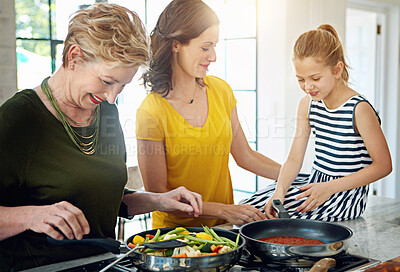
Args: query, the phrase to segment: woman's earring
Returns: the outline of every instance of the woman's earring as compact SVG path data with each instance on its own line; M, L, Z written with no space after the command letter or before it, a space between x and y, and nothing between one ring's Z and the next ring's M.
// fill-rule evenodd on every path
M73 72L75 69L75 65L73 63L70 67L70 68Z

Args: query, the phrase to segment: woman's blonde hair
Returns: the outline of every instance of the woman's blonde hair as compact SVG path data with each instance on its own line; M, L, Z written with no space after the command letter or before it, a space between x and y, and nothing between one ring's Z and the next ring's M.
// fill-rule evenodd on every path
M64 42L63 57L63 67L68 67L68 53L71 46L78 45L83 53L82 60L91 62L102 61L112 66L122 66L126 67L137 66L146 66L150 59L150 52L149 43L145 28L143 24L136 13L126 8L115 4L101 3L97 3L85 9L80 10L73 14L68 26L68 34Z
M324 25L319 26L316 30L312 30L304 33L298 38L295 44L293 51L293 60L297 59L301 60L307 57L311 57L316 58L326 65L334 67L340 60L344 65L342 74L342 78L345 84L347 84L349 79L349 75L348 71L349 67L346 62L345 59L343 47L336 31L331 25L324 24Z

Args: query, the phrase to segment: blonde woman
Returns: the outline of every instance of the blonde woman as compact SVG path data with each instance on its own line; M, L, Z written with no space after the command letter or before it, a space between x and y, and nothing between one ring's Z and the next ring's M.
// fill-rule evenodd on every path
M54 75L43 80L40 86L17 93L0 107L0 263L0 271L17 271L38 266L101 253L102 249L88 246L70 247L51 247L46 240L47 235L57 239L80 239L84 237L115 237L114 231L118 214L128 216L160 209L164 211L178 210L196 215L201 213L201 196L190 192L182 187L165 194L131 192L123 189L127 180L124 139L119 121L117 108L114 104L118 95L132 79L139 67L145 65L149 59L149 47L144 27L135 13L117 5L102 3L77 12L71 19L63 53L63 65Z

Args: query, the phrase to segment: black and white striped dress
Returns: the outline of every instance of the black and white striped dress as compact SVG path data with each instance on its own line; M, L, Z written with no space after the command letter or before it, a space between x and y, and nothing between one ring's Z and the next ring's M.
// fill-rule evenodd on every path
M366 206L369 187L365 186L346 191L340 192L333 195L323 204L317 208L309 212L303 213L297 212L296 209L306 199L295 200L295 197L302 192L298 188L310 183L323 182L349 175L356 172L372 163L372 160L369 155L361 136L355 132L354 125L354 114L356 105L362 101L369 103L362 95L355 95L338 108L332 110L327 108L323 101L315 101L311 100L309 111L309 120L312 132L315 136L315 157L310 174L299 174L290 187L285 197L284 206L293 218L312 219L326 221L339 221L357 218L364 212ZM264 212L263 208L275 191L276 186L276 182L257 192L249 198L241 201L240 204L249 204Z

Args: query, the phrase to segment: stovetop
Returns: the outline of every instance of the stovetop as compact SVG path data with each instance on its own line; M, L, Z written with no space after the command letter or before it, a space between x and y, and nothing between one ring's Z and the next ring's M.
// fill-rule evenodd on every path
M109 253L88 258L40 267L22 271L20 272L98 272L116 259L115 255ZM253 271L270 272L290 272L294 271L299 272L304 272L309 270L311 268L303 268L287 267L276 264L265 263L256 257L252 255L245 249L242 254L241 258L238 263L229 270L229 272L234 272L245 271L249 272ZM356 271L361 271L369 267L377 265L379 261L355 255L345 253L334 257L336 261L336 267L329 269L329 272ZM133 266L131 259L127 257L106 271L115 272L138 272L139 270Z
M310 267L305 268L293 267L289 267L284 265L271 263L265 263L260 259L250 254L245 248L239 261L229 272L247 271L280 272L302 272L309 271ZM336 266L328 270L330 272L357 271L359 271L368 267L374 266L380 263L380 261L356 255L352 255L347 253L343 253L333 257L336 262Z

